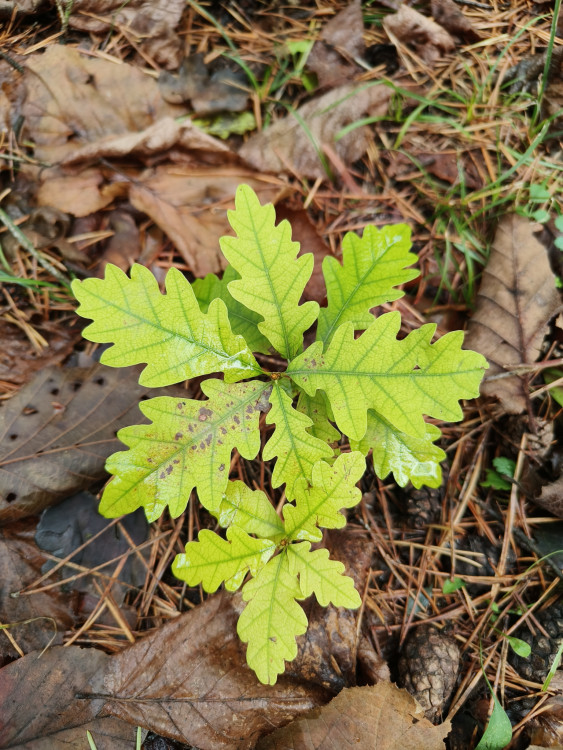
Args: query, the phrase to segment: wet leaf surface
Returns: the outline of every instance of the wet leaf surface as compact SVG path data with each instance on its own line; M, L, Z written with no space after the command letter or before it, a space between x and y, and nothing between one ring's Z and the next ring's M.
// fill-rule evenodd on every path
M555 276L551 270L546 250L535 234L539 226L523 216L508 215L499 222L489 261L484 271L475 313L469 323L469 332L465 340L465 346L479 351L487 357L490 367L481 388L482 394L499 399L503 411L514 414L524 411L528 402L528 386L526 377L518 374L506 377L510 369L533 362L538 358L542 341L547 332L548 322L560 307L560 297L555 285Z
M409 694L390 683L381 683L372 687L357 687L345 689L328 704L295 721L260 741L256 750L323 750L328 747L337 747L343 749L370 748L374 750L403 750L409 746L420 750L444 750L443 741L450 729L450 722L434 727L424 716L423 710Z
M5 625L15 625L6 630L22 652L27 653L36 649L42 649L51 643L61 642L63 631L73 624L69 596L55 589L28 596L15 597L11 595L20 591L40 576L45 557L34 541L35 523L25 521L12 524L8 527L0 530L0 624ZM6 634L0 631L0 664L18 656L18 651Z
M138 385L138 371L111 369L97 364L90 368L47 368L39 374L10 401L0 403L0 525L34 514L103 478L105 459L122 446L115 436L117 429L143 418L137 406L141 399L155 395L151 390Z
M195 745L202 750L251 750L261 735L326 701L327 693L319 686L294 681L287 677L280 678L275 686L261 685L245 662L245 650L236 633L236 612L232 604L239 598L222 594L213 597L202 605L170 622L151 635L112 658L105 680L104 693L109 697L103 711L138 725L151 727L155 732Z

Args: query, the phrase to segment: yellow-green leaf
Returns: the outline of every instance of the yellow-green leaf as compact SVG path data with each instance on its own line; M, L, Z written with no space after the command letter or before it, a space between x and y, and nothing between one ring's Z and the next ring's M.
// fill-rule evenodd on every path
M483 356L475 352L461 349L464 332L454 331L431 343L436 326L432 324L424 325L400 341L396 338L401 322L399 312L392 312L378 317L357 340L352 323L345 323L337 329L327 349L323 354L323 343L317 341L289 364L287 371L291 378L311 396L320 388L327 394L338 428L353 440L361 440L367 431L367 411L372 408L398 430L422 438L426 433L425 415L456 422L464 417L458 400L478 396L480 381L488 364Z
M374 318L369 312L371 308L402 297L404 293L395 286L405 283L419 275L419 270L406 268L416 262L416 255L410 253L410 227L404 224L395 224L378 229L374 226L367 226L361 237L351 231L346 234L342 243L342 266L334 257L328 256L323 260L323 271L327 292L327 307L320 310L318 322L317 339L328 344L337 327L343 323L350 321L356 330L366 329Z
M137 264L133 265L130 278L116 266L107 264L104 279L91 278L73 282L72 291L80 303L76 313L94 321L83 330L84 337L97 343L114 343L103 354L100 361L108 366L119 367L147 363L139 379L140 384L152 387L169 385L197 376L223 371L226 382L233 382L256 375L262 372L244 339L232 332L224 302L218 298L212 301L206 314L202 313L190 284L177 269L171 267L166 276L166 294L161 294L157 281L149 269Z
M268 498L261 490L251 490L243 481L235 480L228 483L227 488L218 509L213 512L221 526L225 528L234 524L248 533L275 540L284 534L284 525Z
M240 277L231 265L225 269L221 280L214 274L209 274L203 279L197 279L193 282L192 287L202 312L207 313L212 300L219 298L225 303L233 332L243 337L252 352L269 353L271 346L267 338L258 330L258 325L262 320L262 316L250 310L233 298L228 289L228 283Z
M285 527L287 536L290 541L301 540L318 541L322 540L322 533L318 527L331 528L342 528L347 521L340 511L344 508L351 508L361 500L361 491L355 486L365 471L365 459L358 451L340 455L332 466L321 460L313 467L311 486L308 488L306 480L300 480L296 485L296 500L294 506L289 503L284 506Z
M292 661L297 654L296 636L306 633L308 622L305 613L296 600L303 598L296 576L290 573L286 554L282 552L271 560L258 572L257 576L244 585L242 592L243 600L248 602L238 620L237 631L242 641L248 643L247 652L247 662L256 673L259 680L265 684L275 684L277 676L285 670L285 660Z
M143 506L150 522L157 519L168 505L173 518L184 512L193 488L197 488L200 502L210 510L218 509L227 486L232 448L236 447L244 458L253 459L260 448L259 415L266 407L268 383L253 381L228 385L219 380L209 379L201 383L201 389L208 399L204 401L166 397L159 397L141 402L140 407L144 415L151 420L152 424L127 427L119 431L118 437L131 450L115 453L109 458L106 465L107 471L115 475L104 491L99 512L108 517L115 517Z
M291 225L285 220L275 226L275 212L272 204L261 205L254 191L248 185L241 185L237 190L234 211L229 211L229 221L238 237L221 237L221 249L226 258L241 276L240 280L231 281L228 286L230 294L246 307L262 316L264 320L257 327L283 357L290 359L302 350L303 334L317 319L319 305L311 301L298 305L305 286L313 271L313 255L308 253L297 258L299 243L291 241Z
M268 423L275 423L276 428L263 449L263 460L270 460L277 455L277 459L272 477L272 486L277 487L286 482L286 499L291 500L295 497L294 486L296 481L303 476L308 482L311 478L313 466L318 460L332 457L333 451L325 442L310 434L308 430L312 425L312 421L293 407L291 398L278 382L274 383L270 397L271 408L266 418Z
M323 392L318 390L314 396L310 396L304 391L300 391L297 403L297 410L311 419L312 424L309 430L311 434L329 444L337 442L341 438L341 434L331 423L333 416L328 402Z
M307 597L314 593L320 605L325 607L329 604L355 609L361 605L361 599L354 585L353 579L343 574L345 567L341 562L329 559L329 550L322 548L312 551L310 542L303 542L296 544L288 545L288 555L289 569L292 574L299 575L299 583L303 596Z
M371 448L375 473L383 480L391 471L398 486L405 487L409 479L417 490L423 485L431 487L440 487L442 475L440 463L446 456L443 450L433 443L442 436L439 428L431 424L426 424L426 432L424 437L413 436L395 429L390 423L371 409L368 413L367 432L361 441L350 441L351 449L360 451L366 456Z
M261 539L255 539L236 526L227 528L227 541L214 532L204 529L199 532L198 541L188 542L183 553L177 555L172 565L172 573L192 587L201 584L206 592L213 593L224 581L226 590L233 591L238 589L248 572L254 575L265 565L275 552L276 546L273 541Z

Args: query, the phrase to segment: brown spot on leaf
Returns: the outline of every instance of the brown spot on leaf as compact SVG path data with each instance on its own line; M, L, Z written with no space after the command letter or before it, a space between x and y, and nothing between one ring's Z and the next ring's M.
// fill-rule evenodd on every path
M199 446L201 450L204 450L205 448L205 444L202 440L202 442L200 442Z
M205 439L206 444L209 446L212 440L212 435L210 432Z
M183 437L183 433L181 432L177 432L174 437L174 440L177 441L181 439Z
M224 463L222 464L218 467L218 470L222 472L223 471L225 470L225 465Z
M202 422L207 420L207 419L213 415L213 411L205 407L201 407L199 410L198 415L198 420Z
M240 424L240 417L236 414L234 415L233 416L233 420L237 425ZM233 427L230 428L233 429Z
M166 474L169 475L173 470L173 466L171 465L169 465L166 469Z

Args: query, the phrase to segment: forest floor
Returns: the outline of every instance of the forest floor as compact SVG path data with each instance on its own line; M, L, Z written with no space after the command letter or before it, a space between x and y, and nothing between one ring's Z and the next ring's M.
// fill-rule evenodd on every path
M559 440L563 402L562 248L563 12L558 20L560 0L433 0L429 2L312 0L228 3L202 0L6 2L0 13L0 748L133 748L137 725L143 748L326 748L326 731L344 747L495 749L563 746L563 604L563 481ZM139 421L138 402L157 393L138 385L138 369L115 370L99 364L101 346L84 340L70 281L103 276L107 262L128 272L134 262L147 266L161 283L172 266L192 280L224 270L218 238L231 232L226 215L242 182L292 225L293 236L316 260L305 298L325 304L321 265L326 255L340 259L345 233L400 223L409 225L420 275L403 285L404 297L383 304L378 312L400 311L403 337L426 322L437 325L436 336L466 329L465 347L480 351L490 362L479 399L463 402L463 420L441 424L442 475L424 457L412 456L387 476L376 476L371 459L361 481L362 501L349 514L346 529L325 534L325 543L353 576L363 604L356 611L306 604L310 631L298 639L298 655L274 687L258 684L235 632L241 598L189 588L171 574L171 563L200 529L215 528L215 520L194 502L176 519L166 513L149 525L141 511L125 518L106 520L97 513L106 457L123 448L116 431ZM244 479L278 501L269 466L233 452L230 477ZM198 379L175 389L202 400Z

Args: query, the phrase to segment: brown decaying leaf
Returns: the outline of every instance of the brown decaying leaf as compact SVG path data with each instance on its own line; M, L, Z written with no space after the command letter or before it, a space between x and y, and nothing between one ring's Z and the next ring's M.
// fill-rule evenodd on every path
M134 39L146 56L153 58L157 63L171 69L176 68L180 61L182 50L182 42L174 32L185 8L185 0L129 0L126 4L119 0L74 0L69 21L70 26L77 29L99 33L108 32L124 26L127 30L127 36Z
M57 589L38 593L31 596L12 597L11 594L18 592L40 576L45 557L34 542L35 523L17 522L0 531L0 621L2 625L15 625L9 628L9 633L24 654L37 649L42 650L51 643L61 642L63 631L72 625L73 618L70 612L69 597ZM8 658L13 659L19 655L5 633L0 633L0 666Z
M526 727L531 743L529 750L533 747L550 748L561 748L563 744L563 671L558 669L550 683L550 690L556 693L543 704L541 710L530 722Z
M295 682L284 676L273 686L261 685L246 664L244 647L236 635L236 614L231 594L223 593L213 597L195 609L170 622L140 642L113 657L106 676L104 692L109 696L104 711L138 725L149 726L154 731L197 746L203 750L250 750L262 734L325 702L328 696L319 686Z
M61 161L84 146L107 136L123 135L144 130L162 118L185 114L185 108L168 104L162 99L156 81L144 75L140 69L126 63L118 64L101 59L82 56L78 50L69 46L49 45L44 53L28 56L26 64L25 79L27 94L22 113L25 121L26 135L35 143L35 157L41 161L53 164Z
M133 263L138 260L141 252L141 242L139 230L131 214L123 210L116 210L111 212L107 218L109 228L113 230L114 234L109 240L97 267L97 274L102 277L106 263L112 263L127 272Z
M170 165L164 165L152 170L148 170L131 186L130 201L133 206L145 213L166 232L195 276L204 276L211 272L216 273L224 268L226 262L220 251L218 239L223 235L232 233L227 217L227 208L234 207L234 195L239 184L246 183L255 190L262 203L273 201L280 192L281 184L267 178L263 179L247 170L223 167L217 171Z
M309 621L307 633L297 639L299 648L297 658L287 665L286 673L298 679L303 679L322 685L335 693L344 687L355 685L359 611L330 605L326 607L320 606L314 597L310 597L303 605ZM360 593L364 591L372 556L373 544L367 533L359 527L347 527L336 532L327 532L325 543L331 558L344 562L346 574L353 578L356 588Z
M295 114L289 114L261 132L252 136L239 151L240 156L255 168L265 172L292 172L313 179L327 177L319 153L325 145L329 145L346 164L354 162L364 154L368 144L369 131L366 127L354 129L336 142L335 138L342 128L357 121L367 114L377 116L386 114L391 92L389 88L380 84L372 85L368 84L363 86L349 85L339 87L299 107Z
M111 658L100 650L57 646L47 650L40 657L39 652L34 652L9 664L0 671L0 748L25 748L57 750L62 748L87 746L86 727L98 716L104 700L76 697L82 694L98 693L102 689L104 673ZM65 745L59 738L76 727L82 728L83 743L79 745Z
M363 70L352 61L363 56L365 49L363 37L364 27L361 5L361 0L354 0L348 6L338 13L325 25L319 38L315 43L307 59L307 68L316 73L319 86L330 86L348 81Z
M328 747L336 747L342 750L364 748L372 750L403 750L410 747L419 750L444 750L444 739L451 729L449 721L434 727L424 716L423 710L409 694L388 682L383 682L374 686L346 688L327 705L293 722L261 740L256 750L324 750Z
M437 62L442 59L445 54L452 52L455 48L455 42L448 32L441 26L431 19L424 16L414 9L405 5L401 5L397 13L386 16L383 22L384 28L391 36L413 49L420 58L430 64Z
M534 497L534 502L560 518L563 518L563 475L555 481L547 485L542 488L539 497Z
M97 364L90 368L46 368L40 373L11 400L0 403L0 525L36 513L86 487L104 476L104 462L109 455L123 447L114 435L121 426L144 421L137 404L142 398L156 395L156 391L142 387L137 383L138 372L132 369L126 370L107 368Z
M548 322L560 307L560 300L546 250L533 232L541 227L520 215L508 215L503 218L498 225L489 261L484 271L475 313L470 322L465 345L482 353L488 359L490 366L481 389L484 395L498 398L505 412L516 414L525 410L528 402L527 378L519 375L494 379L495 375L508 373L507 367L532 363L537 359Z
M460 37L469 43L478 41L481 38L479 34L474 28L469 20L457 6L453 0L431 0L431 9L432 15L436 22L449 32Z
M60 324L47 321L33 325L47 343L47 347L39 349L33 345L22 329L14 324L0 319L0 380L12 383L22 384L30 380L36 371L59 362L69 355L80 336L79 332L63 328Z

